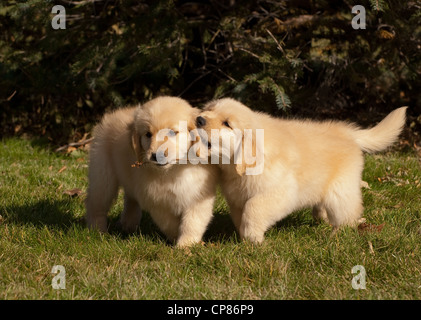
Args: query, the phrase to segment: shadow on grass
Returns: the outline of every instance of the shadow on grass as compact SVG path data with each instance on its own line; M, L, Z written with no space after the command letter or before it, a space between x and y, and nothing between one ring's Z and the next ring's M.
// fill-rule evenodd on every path
M73 224L82 224L82 219L76 217L71 213L70 202L67 200L42 200L36 202L23 205L10 205L5 208L6 218L8 222L19 224L33 225L37 227L50 226L55 228L67 230Z
M25 225L29 225L41 228L46 226L54 229L66 231L70 228L75 225L86 228L84 217L75 216L74 212L75 210L73 200L65 199L60 200L42 200L35 202L22 205L11 205L6 207L2 213L7 223ZM215 214L204 235L203 241L211 242L240 241L229 214L222 214ZM163 241L171 245L157 227L148 213L144 212L141 221L139 229L134 235L141 235L149 240L156 241ZM118 223L119 215L113 215L108 219L109 229L109 234L114 237L125 239L133 235L122 232L119 228Z
M233 223L229 213L220 213L218 212L214 214L213 218L207 228L202 240L207 243L223 242L232 242L237 243L241 242L240 237ZM314 220L311 215L311 211L307 210L301 210L301 211L293 213L276 223L272 228L276 228L277 232L293 231L299 228L306 227L316 227L321 223ZM167 241L165 236L159 230L148 213L144 212L141 219L140 228L135 234L141 234L148 239L160 239L170 245L174 244L168 241ZM119 216L109 219L109 230L110 234L125 238L133 235L123 233L118 227L118 222Z
M312 217L311 212L310 210L304 210L306 209L298 211L292 213L283 219L277 222L275 226L278 230L282 231L283 230L291 230L305 226L316 226L320 223L315 221Z
M30 140L30 145L34 148L39 150L44 149L44 150L53 151L53 146L51 145L51 141L47 140L49 139L45 137L38 137Z
M75 207L72 199L63 199L61 200L42 200L35 202L22 205L11 205L4 208L0 213L5 219L5 223L11 224L35 226L37 228L47 227L57 230L67 231L76 225L82 228L86 228L85 218L81 216L75 216ZM136 233L148 239L156 241L161 238L165 242L165 237L161 234L159 230L147 213L145 213L142 218L140 228ZM118 227L118 222L119 216L113 216L108 218L109 234L114 237L125 239L132 235L123 233Z
M157 241L161 241L165 242L170 245L171 243L167 240L165 236L159 229L150 216L147 212L143 212L139 227L137 229L134 233L130 233L124 232L121 228L119 224L120 214L112 216L108 218L108 231L110 235L123 239L127 239L130 237L138 235L142 235L145 239L157 242Z
M163 233L159 229L147 212L143 212L139 228L134 234L129 234L122 231L119 227L118 220L120 216L115 216L109 219L109 232L111 235L119 237L123 239L136 235L141 235L149 240L155 241L159 240L165 242L171 246L175 244L169 241L168 241ZM229 214L215 214L204 235L202 240L205 242L216 242L235 241L237 238L235 229Z
M234 241L238 241L239 238L236 231L233 223L229 214L215 214L212 220L207 229L203 238L203 241L208 242L217 242Z

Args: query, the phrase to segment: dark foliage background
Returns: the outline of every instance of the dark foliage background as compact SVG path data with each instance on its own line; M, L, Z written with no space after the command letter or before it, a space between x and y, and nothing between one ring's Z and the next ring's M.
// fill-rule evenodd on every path
M315 118L333 117L371 123L392 109L405 105L409 106L410 126L417 136L421 120L421 1L379 0L337 1L322 0L246 1L235 0L215 1L141 1L127 0L49 1L41 0L19 1L8 0L0 3L0 74L1 134L6 135L28 133L45 136L55 141L80 139L106 110L144 101L156 96L166 94L180 96L199 106L211 99L226 96L237 98L253 108L277 115L297 115ZM366 8L367 29L353 30L351 8L358 3ZM66 30L54 30L51 25L53 6L58 4L66 7Z

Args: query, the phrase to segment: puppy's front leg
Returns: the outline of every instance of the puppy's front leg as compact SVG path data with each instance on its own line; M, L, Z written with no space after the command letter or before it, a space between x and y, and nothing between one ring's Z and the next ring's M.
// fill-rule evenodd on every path
M136 200L125 194L124 199L124 209L120 218L119 222L121 227L124 232L130 233L134 233L138 227L142 216L142 212L141 208Z
M155 210L150 212L150 214L153 220L159 228L160 230L166 237L171 242L176 240L178 235L178 231L180 223L180 217L167 210Z
M190 208L183 214L179 228L179 236L177 242L177 247L187 247L199 242L200 242L212 217L213 212L213 208L214 198L210 198L200 202L196 204Z
M249 199L245 204L239 232L242 239L250 241L254 243L261 243L264 239L264 233L279 220L289 214L288 203L286 200L278 199L274 196L266 195L258 195ZM275 202L279 205L277 207L273 206Z

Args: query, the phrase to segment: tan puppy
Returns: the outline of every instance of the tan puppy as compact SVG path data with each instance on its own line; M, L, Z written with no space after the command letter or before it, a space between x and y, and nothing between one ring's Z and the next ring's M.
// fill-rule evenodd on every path
M192 143L188 138L189 131L195 129L195 120L199 112L182 99L171 97L159 97L137 107L126 108L105 115L100 123L94 130L94 139L90 150L89 183L86 205L86 220L89 227L107 232L107 214L120 186L124 189L124 208L120 221L123 230L130 232L135 231L140 222L142 209L148 212L163 233L171 240L176 240L178 246L187 246L200 241L211 219L216 189L218 169L210 165L193 165L186 161L187 150ZM167 157L166 162L159 161L161 157Z
M313 207L313 217L326 220L336 228L345 225L355 225L361 217L363 210L360 186L363 167L363 151L372 152L383 150L397 139L405 122L405 107L395 110L376 126L370 129L360 129L355 125L342 122L318 122L276 119L265 114L254 112L239 102L228 98L210 102L196 120L197 125L206 131L208 140L202 139L210 148L212 156L222 157L227 154L227 147L214 148L221 142L210 138L213 129L221 130L220 136L237 136L231 132L252 129L254 142L250 145L253 152L245 153L244 134L241 142L231 143L231 147L235 145L240 146L242 163L234 163L232 158L239 150L234 147L228 154L231 159L230 164L218 164L222 171L222 190L229 204L233 221L242 238L258 243L263 241L265 231L277 222L295 210L305 207ZM257 129L263 129L264 137L256 143ZM247 169L256 169L261 168L255 172L251 171L247 175Z

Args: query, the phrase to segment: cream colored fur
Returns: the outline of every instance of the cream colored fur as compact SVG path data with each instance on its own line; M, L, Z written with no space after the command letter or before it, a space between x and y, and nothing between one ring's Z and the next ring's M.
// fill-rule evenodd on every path
M200 241L211 219L219 168L209 165L175 164L162 166L150 161L151 154L156 151L163 142L156 141L156 134L161 129L173 129L177 134L186 133L179 125L180 120L187 122L189 131L193 129L198 110L193 108L184 100L173 97L159 97L141 106L122 109L106 114L94 130L94 139L90 150L89 183L86 205L86 220L89 227L107 232L107 214L117 194L119 186L124 188L124 208L120 221L123 230L133 232L138 227L143 209L149 213L154 221L169 240L176 240L178 246L188 246ZM131 167L137 161L144 163L138 167ZM145 136L149 132L151 137Z
M200 116L207 121L202 127L210 137L211 129L228 129L224 123L228 122L230 129L264 129L264 169L261 175L245 175L245 168L250 165L222 164L218 165L222 170L222 190L229 204L233 221L242 238L258 243L263 241L265 231L277 222L295 210L305 207L313 207L313 217L327 221L336 228L345 225L355 226L363 214L362 196L360 188L361 178L364 163L362 150L372 152L383 150L396 140L405 122L405 107L395 110L376 126L370 129L360 129L351 124L333 121L321 122L276 119L266 114L254 112L239 102L229 98L209 102Z

